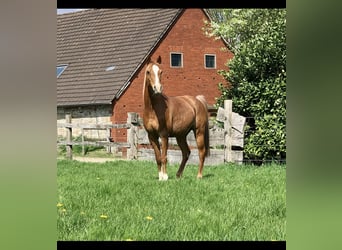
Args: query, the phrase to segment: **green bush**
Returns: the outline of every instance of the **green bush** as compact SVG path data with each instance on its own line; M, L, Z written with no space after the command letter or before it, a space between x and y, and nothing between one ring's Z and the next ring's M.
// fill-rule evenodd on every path
M227 64L229 71L222 70L218 72L228 81L229 85L219 83L218 87L222 95L217 99L216 106L223 106L224 100L233 99L233 111L249 118L245 138L244 156L248 159L253 159L258 161L286 159L286 17L286 9L224 9L222 10L210 10L216 21L212 22L206 33L214 36L221 35L227 40L235 56Z

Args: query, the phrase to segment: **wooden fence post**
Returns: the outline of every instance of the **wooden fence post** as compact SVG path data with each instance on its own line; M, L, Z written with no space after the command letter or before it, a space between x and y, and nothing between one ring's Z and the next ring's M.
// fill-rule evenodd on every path
M106 140L109 144L110 143L111 133L111 131L108 127L106 130L107 135ZM111 146L109 146L111 145L107 146L107 153L111 153Z
M135 125L136 125L138 121L138 114L133 112L130 112L126 114L128 114L127 123L131 125L129 129L127 129L127 142L129 143L130 147L127 151L127 158L130 159L137 159L137 135L137 129Z
M85 152L84 137L84 130L85 129L81 128L81 135L82 149L82 155L85 156Z
M73 157L72 152L72 127L70 126L66 126L66 157L71 160L72 160ZM71 124L71 114L66 114L65 119L67 124Z
M225 144L224 161L227 162L233 162L232 155L232 100L226 100L224 101L225 117L226 115L224 122L224 130L226 131L225 136Z

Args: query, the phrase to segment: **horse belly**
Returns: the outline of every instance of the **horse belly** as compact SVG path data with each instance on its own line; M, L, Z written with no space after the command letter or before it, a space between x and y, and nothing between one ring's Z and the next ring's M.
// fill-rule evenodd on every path
M172 123L169 123L173 125L172 126L169 130L169 135L171 136L175 136L183 134L187 134L192 129L195 124L194 123L194 119L190 119L189 117L178 119L180 118L174 118Z

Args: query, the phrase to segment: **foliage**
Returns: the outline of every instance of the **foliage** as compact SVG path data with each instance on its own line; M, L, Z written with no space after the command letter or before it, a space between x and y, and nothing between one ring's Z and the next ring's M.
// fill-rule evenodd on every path
M154 161L129 161L121 160L104 163L88 163L64 160L57 160L57 240L64 241L124 241L128 240L141 241L199 241L254 240L259 241L286 240L286 168L275 164L266 165L259 167L228 164L204 168L203 180L196 180L198 165L186 165L183 177L179 180L175 177L178 166L168 165L169 181L158 181L157 167Z
M223 106L224 100L233 99L233 110L241 115L253 118L248 120L248 127L244 150L246 158L262 160L260 161L286 158L286 9L209 9L208 11L212 17L212 22L206 24L205 31L208 36L222 36L234 54L233 59L226 63L230 71L221 70L219 72L231 85L219 84L218 88L221 92L221 96L217 98L216 106Z

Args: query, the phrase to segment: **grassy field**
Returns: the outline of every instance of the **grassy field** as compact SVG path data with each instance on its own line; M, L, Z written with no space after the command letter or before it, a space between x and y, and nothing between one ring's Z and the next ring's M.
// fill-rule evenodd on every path
M175 241L181 240L208 241L285 240L286 234L286 167L272 164L259 167L229 164L216 166L205 166L202 180L196 180L197 166L193 165L186 166L182 179L178 180L174 177L178 168L175 164L168 167L169 181L159 181L155 162L129 161L120 160L104 163L88 163L64 160L57 160L57 241L77 240L146 241L162 241L166 240Z

